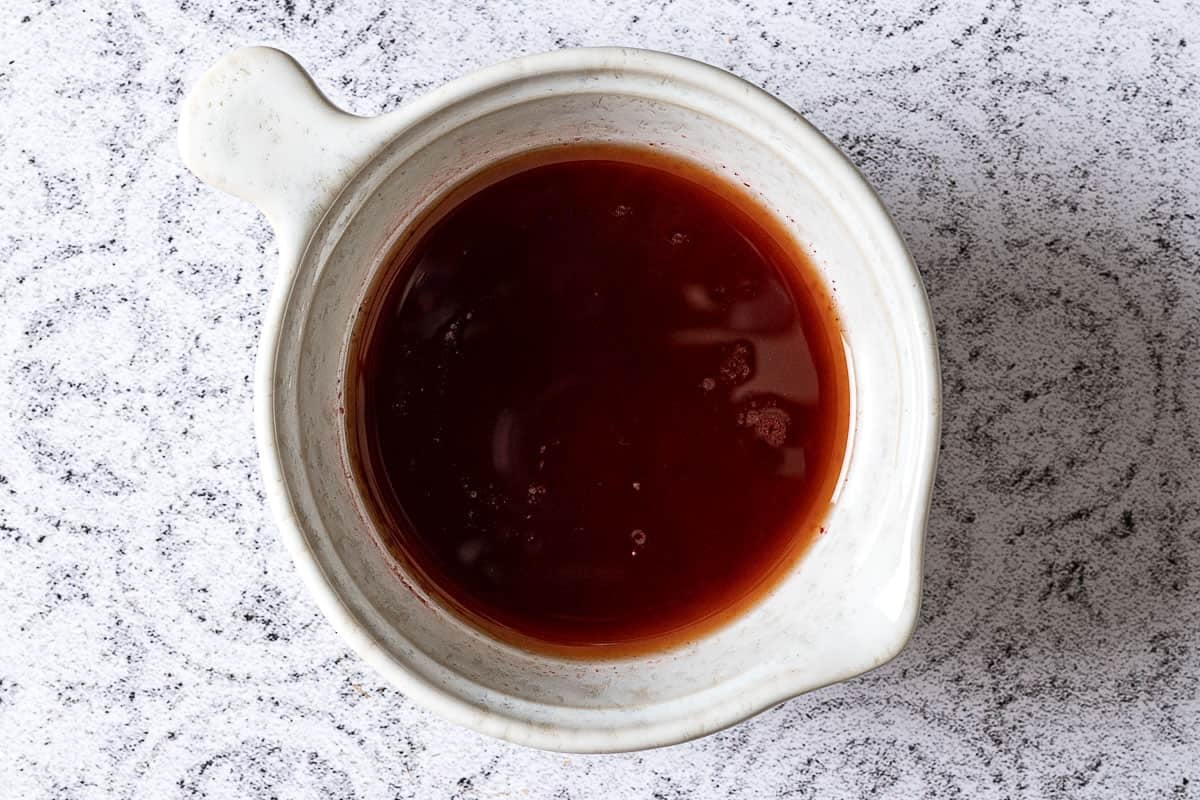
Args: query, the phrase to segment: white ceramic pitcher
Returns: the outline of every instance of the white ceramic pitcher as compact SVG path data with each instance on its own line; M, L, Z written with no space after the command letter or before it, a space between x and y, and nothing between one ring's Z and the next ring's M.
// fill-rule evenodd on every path
M183 105L179 136L183 160L200 179L258 205L274 226L282 265L262 334L256 378L256 426L267 495L285 543L321 610L358 653L415 701L453 721L522 744L569 751L616 751L670 744L721 729L790 697L877 667L898 653L910 636L919 608L923 539L938 446L940 390L933 326L919 275L882 203L850 163L806 121L767 93L725 72L684 58L654 52L613 48L566 50L511 61L465 76L383 117L358 118L331 106L292 58L272 48L248 48L228 55L203 76ZM832 288L842 326L852 385L851 439L825 533L774 589L740 618L694 642L665 652L613 660L577 661L523 651L489 637L437 605L377 544L349 465L341 398L349 337L372 277L392 242L447 190L491 163L525 150L573 141L651 144L719 171L733 173L792 229Z

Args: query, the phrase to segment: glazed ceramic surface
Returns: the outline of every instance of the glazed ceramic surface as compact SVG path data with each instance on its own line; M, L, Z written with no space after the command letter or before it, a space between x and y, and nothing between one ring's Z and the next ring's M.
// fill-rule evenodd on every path
M250 48L228 55L203 77L183 105L179 142L186 165L210 184L253 202L268 216L277 234L282 268L263 333L256 380L256 427L268 496L281 532L300 572L329 620L362 656L418 703L475 730L532 746L573 751L629 750L673 743L715 731L795 695L876 667L898 653L912 633L919 605L923 538L937 451L940 404L937 359L929 311L917 271L884 208L853 166L802 118L767 94L725 72L682 58L652 52L610 48L561 51L512 61L466 76L387 116L361 119L332 108L293 59L272 48ZM743 184L790 225L834 291L853 384L851 439L837 494L821 538L769 595L734 623L688 645L657 654L614 660L563 659L526 652L489 638L438 606L378 548L348 466L341 385L354 319L383 255L411 222L453 186L495 161L528 149L577 141L652 145L698 162Z

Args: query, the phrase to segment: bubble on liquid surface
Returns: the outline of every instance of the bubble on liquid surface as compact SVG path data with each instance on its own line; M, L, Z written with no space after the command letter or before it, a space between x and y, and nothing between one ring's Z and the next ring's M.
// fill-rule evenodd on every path
M669 239L669 243L674 246L682 245L688 242L690 238L687 234L680 232L674 232Z
M633 543L636 547L640 547L644 546L647 540L647 535L645 531L641 529L635 529L631 532L630 536Z
M782 447L786 442L791 422L791 416L783 409L775 407L749 409L739 416L739 423L749 429L754 436L768 445L775 448Z
M700 388L705 392L709 392L716 388L716 381L710 377L705 377L700 383Z
M737 342L723 360L719 370L720 378L723 383L735 385L745 382L752 375L752 365L753 353L752 346L745 342Z

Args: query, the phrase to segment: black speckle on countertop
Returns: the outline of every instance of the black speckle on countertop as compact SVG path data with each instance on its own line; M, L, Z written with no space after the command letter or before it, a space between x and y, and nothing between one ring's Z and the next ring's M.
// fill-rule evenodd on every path
M1193 2L828 2L416 2L108 3L17 3L0 26L0 309L0 605L0 785L18 797L638 797L689 800L724 798L1200 798L1200 107L1199 10ZM183 93L225 51L262 40L293 51L337 102L362 115L391 110L455 76L506 57L567 46L620 43L683 53L733 70L801 110L863 170L887 203L921 268L935 317L944 381L944 438L928 536L922 621L908 649L879 671L796 699L706 740L652 752L609 757L564 756L517 748L460 730L417 709L348 652L305 594L265 510L252 430L251 371L277 254L268 226L249 206L201 185L178 162L175 125Z

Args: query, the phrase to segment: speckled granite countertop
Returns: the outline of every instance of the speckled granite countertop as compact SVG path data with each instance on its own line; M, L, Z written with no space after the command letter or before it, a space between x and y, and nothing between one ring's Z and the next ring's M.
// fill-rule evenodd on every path
M102 3L15 0L0 11L0 601L0 795L15 797L384 797L419 798L1200 797L1200 7L1182 2L892 2L522 3L138 0ZM887 200L925 276L938 326L945 381L944 448L929 532L924 609L916 638L897 660L869 675L793 700L747 723L699 742L626 757L568 757L517 748L439 722L384 685L342 644L305 594L265 511L251 428L251 369L276 251L267 225L249 206L200 185L176 158L175 119L181 94L212 61L233 47L264 40L292 50L336 100L361 114L385 111L456 75L507 56L575 45L620 43L681 52L733 70L801 109L861 167Z

